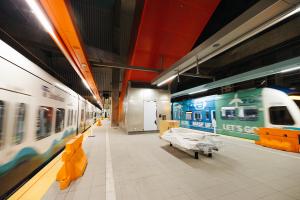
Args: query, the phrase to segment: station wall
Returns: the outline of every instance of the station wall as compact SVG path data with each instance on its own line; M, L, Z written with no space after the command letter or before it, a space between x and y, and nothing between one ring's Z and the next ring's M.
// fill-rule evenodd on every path
M144 101L152 101L156 103L156 117L157 129L158 131L159 123L160 119L164 118L165 119L170 119L171 111L170 94L168 90L157 89L141 88L133 88L129 83L126 96L124 100L123 111L124 117L122 117L120 123L120 127L124 129L128 133L143 132L145 127L144 120Z

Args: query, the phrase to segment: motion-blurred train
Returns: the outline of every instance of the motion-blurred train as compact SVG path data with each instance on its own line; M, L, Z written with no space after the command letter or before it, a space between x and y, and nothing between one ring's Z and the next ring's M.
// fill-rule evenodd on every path
M99 115L100 109L96 107L69 88L44 71L25 57L1 40L0 41L0 199L4 198L6 194L34 172L60 151L71 137L82 132L91 126Z
M255 133L255 129L262 127L270 127L288 129L300 130L300 95L294 91L278 87L276 88L253 88L225 94L208 96L172 103L172 118L180 121L180 126L182 127L217 133L227 135L255 140L257 140L259 136Z

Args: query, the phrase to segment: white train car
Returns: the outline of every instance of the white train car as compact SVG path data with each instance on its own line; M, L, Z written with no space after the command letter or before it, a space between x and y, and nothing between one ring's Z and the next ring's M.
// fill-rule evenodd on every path
M44 164L61 150L69 139L76 134L80 133L92 125L93 110L95 106L88 102L76 93L61 83L1 40L0 41L0 145L0 200L21 182Z
M93 116L94 108L95 106L89 102L87 100L86 102L85 118L86 119L85 122L85 129L89 128L94 122Z

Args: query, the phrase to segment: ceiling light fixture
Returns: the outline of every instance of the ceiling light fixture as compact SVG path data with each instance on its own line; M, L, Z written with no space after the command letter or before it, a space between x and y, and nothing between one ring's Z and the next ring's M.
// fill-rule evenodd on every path
M172 75L172 76L163 81L156 85L159 87L164 84L174 79L177 75Z
M90 91L92 95L94 95L90 87L84 78L83 80L82 78L82 81L86 88Z
M280 73L285 73L293 71L298 70L300 69L300 66L297 66L295 67L283 70L280 71Z
M219 37L217 41L217 39L215 39L217 43L212 43L209 47L211 46L215 48L220 47L216 49L212 50L208 49L210 48L205 47L206 49L201 48L201 51L198 52L193 50L194 51L194 55L190 54L192 57L188 58L187 57L185 61L181 60L176 62L180 62L181 63L175 66L176 63L162 74L157 77L153 82L155 85L157 80L158 81L164 77L168 77L169 73L173 73L172 71L176 70L180 67L181 73L183 73L193 68L218 55L250 38L257 34L278 23L300 12L300 5L298 4L292 8L268 20L262 24L259 25L246 33L239 36L234 36L237 37L226 43L222 42L223 43L218 43L219 40L225 40L224 37ZM191 58L195 57L199 59L197 62L197 59ZM214 39L214 35L210 38ZM216 46L214 46L218 44L220 45ZM208 52L212 51L209 53L205 53ZM208 40L209 41L210 37Z
M39 4L37 0L25 0L28 5L35 16L41 24L43 27L50 35L56 43L65 56L72 66L76 66L75 70L82 80L82 81L87 89L95 96L92 91L90 87L84 78L81 73L77 68L77 66L69 55L64 46L58 39L56 35L55 31L47 16ZM86 64L82 64L81 68L86 68ZM98 102L100 106L102 105Z
M203 92L207 91L209 89L203 89L193 92L187 93L190 95Z
M26 2L29 6L36 17L40 22L46 31L52 35L50 36L55 36L54 30L51 24L43 11L39 5L36 0L26 0Z

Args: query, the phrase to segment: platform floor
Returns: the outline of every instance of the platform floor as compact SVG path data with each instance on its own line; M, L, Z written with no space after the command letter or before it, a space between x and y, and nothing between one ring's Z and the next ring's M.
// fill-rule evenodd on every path
M170 146L155 134L126 135L122 130L110 128L107 123L104 127L94 128L93 133L96 137L88 137L84 143L84 148L87 154L89 163L83 177L72 183L68 190L60 191L57 183L53 183L44 197L45 200L70 199L126 200L211 200L215 199L230 200L289 200L300 199L300 154L289 153L260 147L248 141L222 136L224 145L219 152L214 153L212 159L201 154L198 160Z

